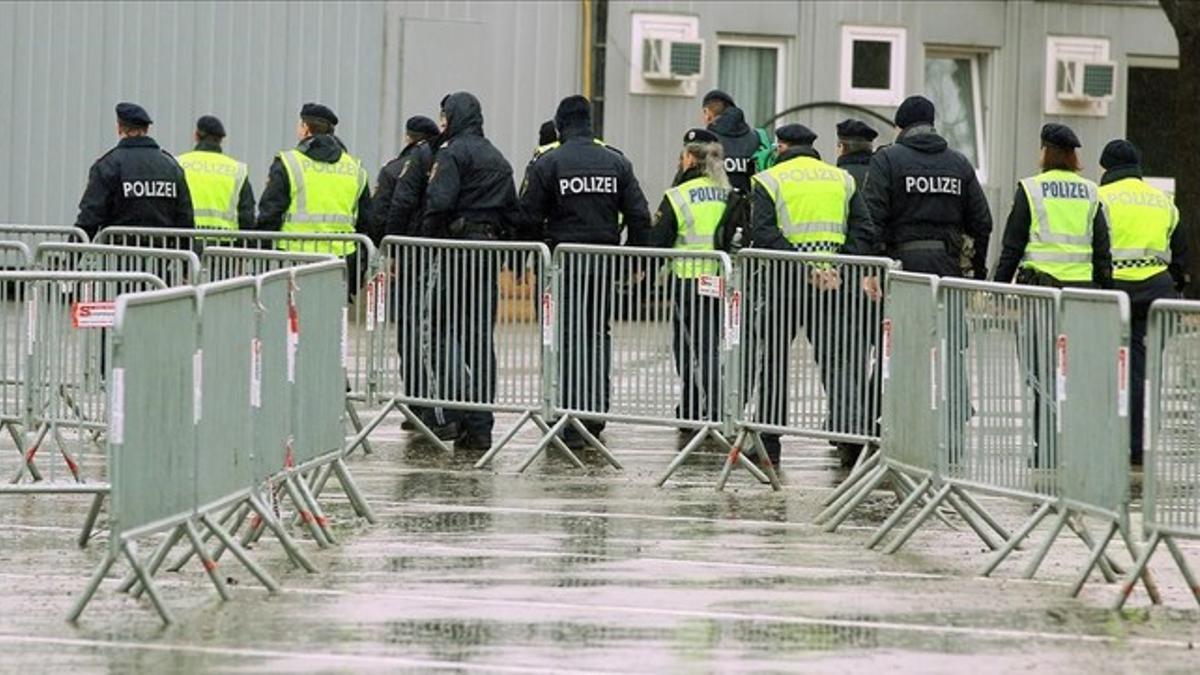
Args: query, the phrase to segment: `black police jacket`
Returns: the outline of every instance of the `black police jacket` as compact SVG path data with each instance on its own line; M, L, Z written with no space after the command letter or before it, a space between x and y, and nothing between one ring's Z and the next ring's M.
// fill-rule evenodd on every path
M397 159L385 166L380 178L380 189L377 194L377 200L381 198L386 201L376 203L374 208L376 215L382 215L383 231L385 235L417 236L420 232L420 220L424 203L428 177L433 161L433 151L429 141L421 140L406 147ZM396 164L390 196L384 186L384 172Z
M262 231L281 231L285 215L291 203L290 181L282 162L277 155L273 160L268 173L268 179L259 202L259 211L255 229ZM299 143L296 149L313 160L326 163L334 163L338 161L345 150L339 139L331 134L321 134L308 137ZM371 201L368 189L365 185L359 196L355 229L357 233L371 235Z
M521 197L521 209L526 237L547 241L551 246L561 243L578 243L616 245L620 243L621 215L629 232L627 241L632 245L644 245L649 227L648 205L628 159L611 147L594 142L592 130L585 126L560 130L563 139L559 146L539 156L528 169Z
M866 181L870 163L873 153L863 151L846 154L838 157L836 163L838 167L849 173L855 180L857 188L860 192L863 190Z
M757 132L745 122L743 111L735 107L730 107L708 125L708 129L719 137L725 156L725 164L726 172L732 186L747 195L750 193L750 177L758 171L754 157L760 146L760 140Z
M872 157L863 193L873 221L881 228L890 256L897 259L905 244L916 242L942 242L947 247L943 257L953 259L951 267L957 268L964 235L971 236L974 245L972 264L976 278L984 279L988 245L992 227L992 219L985 196L978 182L973 165L960 153L948 148L947 142L928 125L920 125L903 130L894 145L879 149Z
M479 101L470 93L460 92L448 97L442 106L448 122L429 174L421 232L423 236L446 238L509 238L516 218L516 192L511 164L484 136L482 111Z
M87 186L80 202L76 225L93 238L103 228L113 226L176 228L194 228L193 208L183 169L173 157L148 136L123 137L115 147L96 161L90 169Z

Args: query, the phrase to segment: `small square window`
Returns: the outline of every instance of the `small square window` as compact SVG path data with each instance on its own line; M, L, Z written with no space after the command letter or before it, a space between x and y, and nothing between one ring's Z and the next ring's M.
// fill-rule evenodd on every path
M853 26L843 26L842 34L841 89L842 102L864 105L889 106L899 105L904 96L906 31L902 28Z

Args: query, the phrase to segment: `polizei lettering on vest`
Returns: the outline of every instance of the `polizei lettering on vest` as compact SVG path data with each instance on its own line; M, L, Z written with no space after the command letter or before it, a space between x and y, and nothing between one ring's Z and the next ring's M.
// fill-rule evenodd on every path
M138 180L134 181L122 181L123 197L127 198L132 197L136 198L151 197L177 198L177 188L175 183L171 181L145 180Z
M724 157L724 163L725 169L727 173L733 173L744 174L753 172L750 166L751 157Z
M1090 194L1087 184L1069 181L1050 181L1041 183L1042 194L1043 198L1047 197L1063 199L1090 199Z
M232 177L237 175L238 171L238 166L231 164L210 162L202 160L190 159L184 159L179 162L182 167L189 171L228 176Z
M723 188L711 187L699 187L688 189L688 200L693 203L712 201L724 201L726 197L726 192Z
M353 162L346 162L330 163L314 161L302 156L300 163L303 170L307 172L334 174L349 176L357 176L357 168Z
M962 182L959 177L947 176L906 176L905 181L905 192L911 194L939 194L962 195Z
M776 174L781 181L788 182L819 181L835 181L840 182L843 180L840 172L835 169L818 168L814 169L802 168L794 168L786 170L781 170Z
M1134 206L1143 206L1159 208L1169 208L1171 204L1170 200L1163 195L1157 193L1133 192L1118 192L1108 194L1104 198L1107 203Z
M568 178L559 178L560 195L595 194L618 194L617 180L616 176L577 176Z

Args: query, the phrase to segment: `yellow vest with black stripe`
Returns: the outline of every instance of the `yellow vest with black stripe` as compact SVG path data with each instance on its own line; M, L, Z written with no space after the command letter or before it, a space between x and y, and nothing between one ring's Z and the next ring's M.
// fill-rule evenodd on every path
M237 207L240 195L248 176L247 165L219 152L197 150L180 155L177 159L184 170L193 208L196 229L212 229L235 230L239 228Z
M839 251L846 241L846 224L849 211L849 202L855 191L855 181L848 172L817 159L803 156L785 161L753 176L752 181L762 186L770 196L774 204L778 226L788 241L802 251L832 255Z
M1069 171L1051 170L1038 175L1020 180L1028 199L1031 216L1030 235L1020 266L1046 274L1062 282L1091 282L1093 277L1092 250L1093 223L1100 204L1097 185Z
M344 151L336 163L317 162L297 150L280 152L279 157L289 179L291 201L281 228L282 232L328 234L354 234L358 213L359 197L367 184L367 175L359 160ZM296 240L278 240L277 248L290 251L329 253L343 257L353 254L357 245L352 241L319 242Z
M667 190L666 197L672 208L678 228L674 249L692 251L715 251L714 240L717 228L725 211L727 191L707 176L701 176ZM673 266L676 277L682 279L693 279L705 275L715 275L720 273L720 265L716 259L680 258L674 261Z
M1171 261L1170 241L1179 220L1179 212L1169 196L1138 178L1129 177L1099 187L1099 195L1105 206L1110 233L1115 280L1131 282L1142 281L1166 271Z

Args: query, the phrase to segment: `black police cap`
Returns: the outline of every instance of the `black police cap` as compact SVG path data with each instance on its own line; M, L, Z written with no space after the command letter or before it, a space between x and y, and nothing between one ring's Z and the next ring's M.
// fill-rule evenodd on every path
M684 144L695 143L719 143L720 139L716 134L706 129L700 128L691 128L685 134L683 140Z
M860 139L868 141L874 140L879 134L873 128L863 121L853 118L849 118L836 125L838 138L843 139Z
M115 107L115 112L118 120L121 122L131 126L147 127L153 123L147 112L143 107L135 103L125 102L120 102Z
M431 119L427 117L418 115L410 117L406 122L406 131L415 134L420 134L431 137L439 134L440 130L437 124Z
M801 124L796 123L786 125L777 129L776 134L777 139L782 142L793 145L810 145L819 137L812 130Z
M559 131L572 127L591 124L591 104L588 98L581 95L571 95L562 99L558 105L555 113L554 120L556 127Z
M1133 143L1124 139L1115 139L1106 144L1100 156L1100 164L1103 169L1111 169L1124 166L1138 166L1141 162L1141 153Z
M908 96L898 107L894 117L894 124L902 130L918 124L933 124L935 117L935 107L932 101L921 95Z
M325 121L331 125L336 126L338 122L338 118L330 108L321 104L312 102L303 104L300 113L300 117L305 118L312 118Z
M708 105L710 102L717 101L724 103L726 106L733 107L737 105L734 100L729 94L722 90L718 89L713 89L706 93L702 100L702 106Z
M204 115L199 118L196 123L196 130L202 135L222 138L226 136L226 132L220 119L211 115Z
M1042 128L1040 136L1043 145L1048 145L1066 149L1072 149L1081 147L1081 143L1073 131L1065 125L1054 123L1047 123Z

